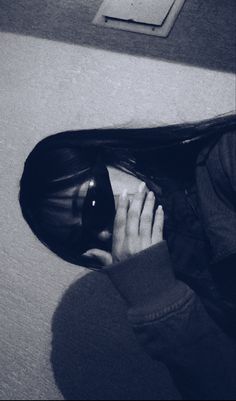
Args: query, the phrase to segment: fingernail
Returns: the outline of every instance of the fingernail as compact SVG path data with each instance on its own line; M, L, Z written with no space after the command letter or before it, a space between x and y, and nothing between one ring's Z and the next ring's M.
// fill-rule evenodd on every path
M163 212L163 208L162 205L159 205L158 208L158 212Z
M152 191L148 193L148 199L150 200L154 200L155 196L153 192Z
M95 255L90 251L88 251L84 253L83 256L85 256L89 257L90 256L91 257Z
M146 187L146 183L144 182L142 182L139 186L138 192L141 193L143 192Z

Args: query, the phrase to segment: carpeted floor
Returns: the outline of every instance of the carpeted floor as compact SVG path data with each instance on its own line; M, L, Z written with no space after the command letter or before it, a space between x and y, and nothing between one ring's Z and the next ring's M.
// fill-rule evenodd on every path
M2 172L0 179L0 348L0 400L124 399L166 399L180 399L167 370L162 364L150 360L137 343L126 319L126 307L108 279L95 273L86 275L82 268L64 263L37 241L23 220L18 202L19 182L27 155L39 141L48 135L64 130L120 126L148 126L209 118L232 110L235 106L235 77L231 74L191 67L195 65L229 72L234 69L233 8L234 0L188 0L176 26L167 40L95 27L90 23L102 0L0 0L0 44L0 168ZM204 37L200 35L199 15L204 15ZM162 59L186 63L190 66L157 61ZM130 53L147 57L129 57ZM4 32L20 33L15 36ZM213 12L207 14L211 4ZM109 52L100 49L114 50Z
M103 0L20 0L14 1L0 0L0 31L16 33L100 48L126 53L158 58L202 67L217 70L232 72L236 71L236 26L235 22L236 12L236 0L187 0L174 28L168 39L159 38L132 33L118 31L94 26L91 22Z

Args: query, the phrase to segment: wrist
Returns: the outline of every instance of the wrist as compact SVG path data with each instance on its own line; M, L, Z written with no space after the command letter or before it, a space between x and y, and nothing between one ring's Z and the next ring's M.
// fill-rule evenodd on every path
M105 269L112 282L130 306L140 306L144 304L159 300L166 296L170 290L176 286L177 281L174 274L166 241L163 241L158 244L147 249L122 262L117 263Z

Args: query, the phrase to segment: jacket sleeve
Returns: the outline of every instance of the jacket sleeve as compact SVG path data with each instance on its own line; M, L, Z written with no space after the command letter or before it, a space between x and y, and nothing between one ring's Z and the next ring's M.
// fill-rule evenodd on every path
M236 399L236 348L233 340L227 337L208 315L196 294L184 283L176 280L172 268L169 253L166 242L163 242L121 263L114 265L106 270L108 274L117 289L126 301L128 305L128 319L133 328L138 340L152 358L162 361L169 369L178 388L185 399Z
M229 307L236 307L236 203L236 132L224 134L215 144L202 152L199 157L197 168L197 182L202 222L211 245L212 255L212 272L219 289ZM235 309L232 313L236 313Z

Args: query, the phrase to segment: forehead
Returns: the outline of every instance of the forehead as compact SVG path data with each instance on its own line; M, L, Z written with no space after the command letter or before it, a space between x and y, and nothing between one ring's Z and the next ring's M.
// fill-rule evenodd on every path
M122 193L126 188L130 194L136 193L141 182L138 178L127 172L125 172L115 167L111 166L107 166L108 171L111 184L114 195L118 195ZM76 191L78 196L85 197L88 191L89 186L94 177L91 176L86 178L82 183L69 186L65 189L63 189L56 191L52 194L59 197L69 197L67 198L73 197Z
M73 199L76 193L78 197L85 197L88 191L90 181L91 183L92 178L90 179L85 179L84 182L78 184L74 184L67 187L63 189L59 189L55 191L51 192L51 197L65 198L69 199Z

